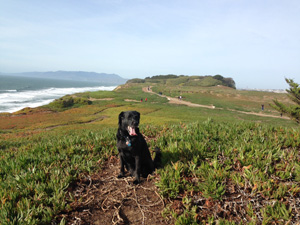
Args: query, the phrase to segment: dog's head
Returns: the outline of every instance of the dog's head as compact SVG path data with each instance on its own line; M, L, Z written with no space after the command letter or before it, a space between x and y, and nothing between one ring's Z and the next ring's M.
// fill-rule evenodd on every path
M136 111L128 111L124 112L121 112L119 115L119 128L125 131L126 130L130 136L137 136L139 132L139 127L138 129L140 118L140 113Z

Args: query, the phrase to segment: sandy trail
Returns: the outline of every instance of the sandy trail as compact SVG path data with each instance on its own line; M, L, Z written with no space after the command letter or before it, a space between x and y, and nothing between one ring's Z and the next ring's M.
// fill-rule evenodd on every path
M168 102L172 104L176 104L185 105L191 107L199 107L206 108L215 109L215 106L211 105L204 105L192 103L184 100L181 100L177 98L170 97L165 95L160 95L152 91L151 86L150 88L146 87L144 87L143 90L145 92L152 93L150 94L155 94L159 96L167 98L170 101Z

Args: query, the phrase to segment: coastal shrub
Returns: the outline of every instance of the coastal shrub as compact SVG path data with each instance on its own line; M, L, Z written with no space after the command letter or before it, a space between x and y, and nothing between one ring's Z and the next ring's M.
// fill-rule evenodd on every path
M143 79L136 78L134 79L129 80L125 83L129 84L130 83L145 83L145 80Z
M179 75L168 74L170 75L160 75L149 77L144 78L146 79L137 79L139 78L129 80L128 79L127 84L134 83L147 83L145 82L160 84L165 84L173 86L176 85L191 86L196 87L194 86L205 87L210 87L214 86L221 85L227 86L235 89L235 83L233 79L231 78L226 78L220 75L210 76L189 76L183 75L177 76Z
M61 98L55 100L47 106L50 108L56 110L63 110L72 107L76 106L77 107L84 105L89 105L93 103L87 99L79 97L68 96L68 95Z

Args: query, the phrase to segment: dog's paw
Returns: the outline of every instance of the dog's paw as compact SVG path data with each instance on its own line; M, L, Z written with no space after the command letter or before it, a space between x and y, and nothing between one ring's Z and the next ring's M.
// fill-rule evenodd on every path
M123 178L124 176L125 175L121 173L116 177L119 178Z
M137 185L137 184L141 183L137 180L134 180L133 184Z
M135 177L136 175L135 176L136 172L132 169L130 169L129 172L132 177Z
M142 175L143 178L147 178L149 174L145 173L143 174Z

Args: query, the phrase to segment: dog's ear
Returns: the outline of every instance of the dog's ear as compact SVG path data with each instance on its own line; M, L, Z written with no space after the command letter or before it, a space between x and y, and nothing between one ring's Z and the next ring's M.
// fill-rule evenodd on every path
M119 124L118 122L119 126L121 126L122 122L122 120L124 117L124 112L122 111L119 115Z

